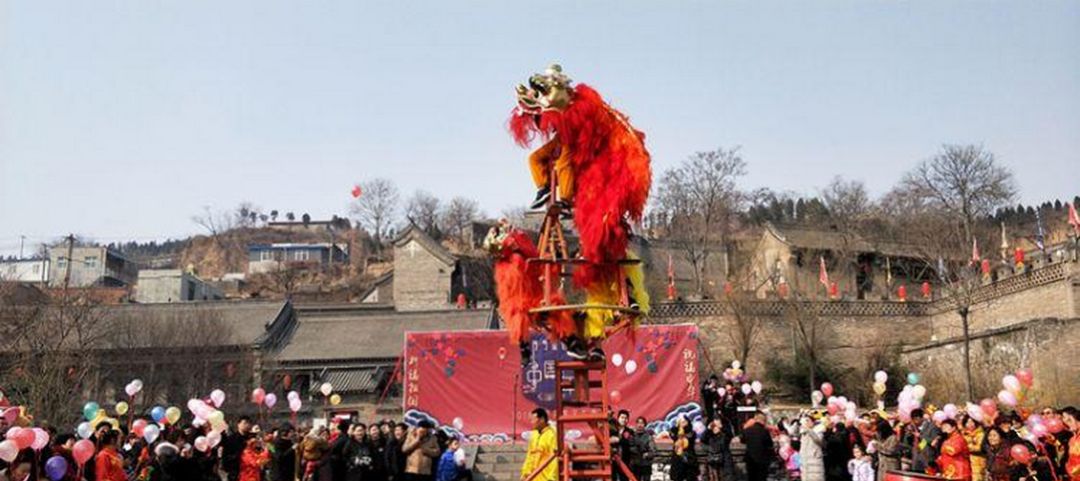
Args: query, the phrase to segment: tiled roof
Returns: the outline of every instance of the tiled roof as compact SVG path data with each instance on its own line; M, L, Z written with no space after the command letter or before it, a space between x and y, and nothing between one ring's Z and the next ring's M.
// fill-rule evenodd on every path
M920 257L918 250L914 246L906 245L886 240L871 239L854 232L843 232L836 230L788 226L777 226L771 223L766 225L766 230L785 243L794 248L808 249L822 251L831 251L846 248L849 252L876 253L896 257Z

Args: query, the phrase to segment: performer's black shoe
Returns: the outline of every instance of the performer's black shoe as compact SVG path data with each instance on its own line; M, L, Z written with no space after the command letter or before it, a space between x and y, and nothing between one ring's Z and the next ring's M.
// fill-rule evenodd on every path
M565 343L567 354L570 358L579 361L585 361L589 356L585 343L578 336L571 336L565 340Z
M598 345L589 350L588 356L590 361L603 361L607 358L604 352Z
M545 186L539 189L534 200L530 206L531 209L537 209L543 207L550 198L551 194L551 189Z
M531 343L525 342L519 345L520 350L521 364L523 367L529 365L532 359Z
M555 203L560 207L560 220L571 220L573 217L573 208L569 201L561 200Z

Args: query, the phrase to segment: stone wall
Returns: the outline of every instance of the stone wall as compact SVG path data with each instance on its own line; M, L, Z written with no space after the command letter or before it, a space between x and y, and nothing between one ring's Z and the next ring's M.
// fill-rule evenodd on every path
M981 332L972 336L971 347L971 361L975 398L993 397L1002 387L1000 383L1002 377L1020 367L1030 367L1035 374L1036 383L1029 394L1029 405L1080 405L1080 363L1075 362L1080 356L1080 317L1063 319L1055 318L1037 319ZM901 356L902 363L913 371L920 373L931 397L928 401L936 404L966 399L966 390L963 373L963 338L952 337L924 345L905 349Z
M417 240L413 239L401 246L395 246L394 259L393 297L397 311L409 311L445 309L450 305L451 274L455 268L430 252Z

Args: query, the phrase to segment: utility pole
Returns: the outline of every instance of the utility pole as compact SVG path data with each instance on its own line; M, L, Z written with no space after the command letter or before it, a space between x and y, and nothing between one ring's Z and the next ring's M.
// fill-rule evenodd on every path
M24 257L24 251L23 253L24 244L26 237L25 235L20 235L20 253L19 258L21 261Z
M65 298L66 299L68 291L70 280L71 268L73 252L73 247L75 238L73 234L69 234L67 238L68 246L65 267L63 290Z

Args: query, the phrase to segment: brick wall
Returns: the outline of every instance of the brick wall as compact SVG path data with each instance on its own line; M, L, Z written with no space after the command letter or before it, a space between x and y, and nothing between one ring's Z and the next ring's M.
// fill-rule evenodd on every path
M453 267L448 265L423 247L417 240L411 240L401 246L395 246L394 259L393 299L397 310L408 311L446 309L449 305L449 297Z

